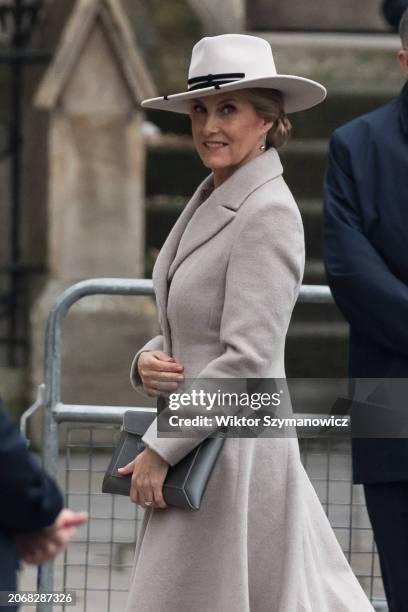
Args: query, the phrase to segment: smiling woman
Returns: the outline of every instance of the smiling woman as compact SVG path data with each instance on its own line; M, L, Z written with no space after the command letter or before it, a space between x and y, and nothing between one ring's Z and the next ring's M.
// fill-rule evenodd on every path
M214 170L215 186L219 185L244 163L271 147L278 148L288 141L291 133L291 124L284 111L283 97L281 91L262 88L249 88L239 91L189 100L193 140L203 164ZM226 170L225 166L229 167L230 171Z
M137 351L131 367L131 383L151 397L176 391L185 380L240 379L285 379L285 338L302 281L305 255L303 227L299 209L282 175L283 171L276 148L286 140L291 129L285 113L308 109L324 99L325 87L302 77L277 74L270 45L260 37L228 34L204 38L194 46L186 92L143 101L142 106L190 114L194 144L204 165L212 171L199 186L177 220L159 254L152 273L162 332ZM169 465L175 466L200 443L200 437L167 437L157 430L157 418L141 438L147 447L125 469L132 474L131 500L147 509L137 544L126 612L374 612L369 602L348 565L300 459L297 438L241 438L227 437L213 470L199 512L193 513L163 503L163 484Z
M262 118L256 111L244 92L232 92L226 94L222 93L209 97L194 99L190 101L190 114L193 140L198 153L204 165L213 170L215 189L226 180L240 167L263 152L266 148L266 135L273 125L273 121Z

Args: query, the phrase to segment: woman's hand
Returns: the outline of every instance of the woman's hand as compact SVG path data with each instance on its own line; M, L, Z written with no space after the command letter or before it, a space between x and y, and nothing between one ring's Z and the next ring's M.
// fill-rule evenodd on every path
M183 366L177 362L174 358L159 350L143 351L139 356L137 363L137 369L143 383L144 392L149 396L155 397L169 392L176 391L178 384L184 380L183 370Z
M167 506L164 500L162 491L167 472L170 466L163 458L150 448L146 448L132 461L118 470L121 475L126 475L132 473L130 497L131 501L145 508L150 507L166 508ZM151 504L146 505L146 502L154 502Z

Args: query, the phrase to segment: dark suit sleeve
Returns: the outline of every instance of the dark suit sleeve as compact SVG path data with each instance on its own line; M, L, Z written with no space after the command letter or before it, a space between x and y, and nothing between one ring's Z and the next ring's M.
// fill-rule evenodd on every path
M55 519L62 508L63 502L61 494L57 486L51 478L43 471L33 455L28 451L25 441L18 429L5 412L0 401L0 489L1 493L0 514L0 526L6 533L13 534L33 531L51 524Z
M365 235L362 228L360 208L347 147L335 132L331 140L329 158L324 187L324 241L323 248L327 280L339 308L349 323L356 329L384 347L408 356L408 287L393 274L381 256Z

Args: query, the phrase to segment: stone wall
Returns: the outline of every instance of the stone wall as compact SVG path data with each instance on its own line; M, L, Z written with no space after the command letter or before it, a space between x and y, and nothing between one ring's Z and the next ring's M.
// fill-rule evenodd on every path
M353 31L357 32L372 31L378 32L390 30L381 13L381 0L333 0L315 0L307 2L303 0L246 0L246 9L247 29L258 30L264 30L337 31Z
M211 0L187 0L200 19L206 34L213 35L231 32L239 32L245 28L245 6L244 0L223 0L222 2Z

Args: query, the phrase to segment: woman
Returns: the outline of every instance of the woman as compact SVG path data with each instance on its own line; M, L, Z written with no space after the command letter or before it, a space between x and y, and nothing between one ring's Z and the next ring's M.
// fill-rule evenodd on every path
M257 37L232 34L201 39L193 49L187 92L145 101L142 105L190 114L194 144L202 161L213 172L202 182L176 222L155 263L153 278L162 333L148 342L134 357L131 374L132 383L150 396L176 390L184 378L284 378L284 347L287 330L302 280L304 265L304 236L299 210L282 177L282 168L275 148L286 141L291 127L285 113L307 108L322 101L326 92L320 84L298 77L277 75L269 43ZM193 449L200 440L158 437L155 421L143 438L148 448L121 471L132 474L131 500L147 509L137 546L127 607L127 612L361 612L373 610L346 561L302 464L296 439L256 438L227 438L210 479L199 513L166 506L161 489L168 469Z

